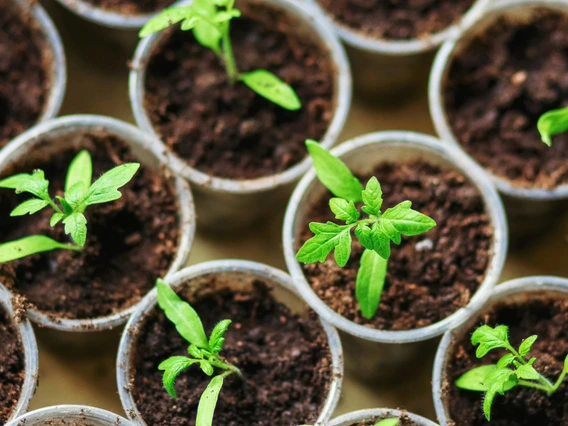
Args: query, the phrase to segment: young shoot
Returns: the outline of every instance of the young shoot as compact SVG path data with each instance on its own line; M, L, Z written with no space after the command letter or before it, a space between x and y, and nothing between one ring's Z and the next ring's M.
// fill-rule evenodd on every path
M266 70L256 70L249 72L239 72L235 59L230 38L230 24L232 19L240 17L242 13L234 7L234 0L194 0L190 6L173 7L163 10L161 14L150 20L141 30L139 34L141 38L145 37L181 22L181 30L186 31L191 30L196 39L201 45L214 51L224 65L231 84L242 82L259 95L287 110L297 110L301 109L301 103L295 91L287 84L273 74Z
M546 113L541 116L538 121L537 126L539 132L542 140L546 145L551 146L552 142L552 136L568 131L568 107L564 108L553 110Z
M487 325L483 325L475 330L472 336L472 344L478 346L476 352L477 358L482 358L494 349L503 349L508 352L495 364L480 366L469 371L456 380L455 385L461 389L485 393L483 404L484 414L489 422L491 417L491 408L497 394L503 395L515 387L520 386L536 389L551 395L558 390L568 373L568 354L565 359L563 371L554 384L532 367L537 358L528 358L529 353L538 336L534 335L529 337L522 342L517 350L510 344L508 336L508 327L503 325L493 328Z
M198 365L207 376L213 376L216 369L223 372L214 376L200 398L196 420L196 424L200 426L211 426L219 394L225 378L233 373L241 378L241 373L238 368L226 362L219 354L222 349L225 340L223 336L231 324L231 320L224 319L216 325L207 339L200 317L190 304L180 299L178 295L162 280L158 279L156 283L157 287L158 303L168 319L174 324L180 336L190 343L188 350L189 357L181 356L173 356L162 362L159 366L159 370L164 371L163 378L163 383L166 390L172 398L177 398L175 387L175 381L181 372L193 365Z
M23 216L27 214L31 215L49 207L53 209L53 214L50 221L50 226L55 227L59 222L63 223L65 233L70 236L74 244L61 243L42 235L33 235L13 241L0 244L0 264L38 253L59 249L81 251L86 243L87 231L87 220L84 214L87 207L96 204L111 202L120 198L122 194L117 190L129 182L140 167L139 163L129 163L118 166L103 174L99 179L92 183L92 162L90 154L86 151L81 151L72 161L69 167L66 178L64 196L56 196L59 205L52 199L49 193L49 183L42 170L36 170L31 174L18 174L7 178L0 181L0 188L13 189L18 193L30 193L35 197L20 204L11 212L11 216Z
M436 226L435 221L420 212L411 209L412 202L406 201L383 211L383 200L381 187L376 177L371 177L364 189L360 182L342 161L334 156L314 141L308 140L306 144L320 181L335 197L330 200L329 205L337 220L345 222L343 226L333 222L309 224L310 230L316 235L305 243L296 256L297 260L306 264L325 261L330 253L334 251L336 263L343 268L351 257L352 231L365 250L362 255L356 281L356 297L363 316L369 319L373 318L378 308L386 277L387 263L391 253L391 241L397 244L401 244L401 236L415 236L426 232ZM360 212L357 204L362 203Z

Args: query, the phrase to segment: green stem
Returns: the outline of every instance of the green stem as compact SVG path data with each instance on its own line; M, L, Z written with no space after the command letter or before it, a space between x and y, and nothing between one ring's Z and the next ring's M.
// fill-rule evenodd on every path
M237 374L240 377L242 377L242 374L240 370L236 367L230 364L223 362L218 358L214 358L210 360L210 361L213 366L226 370L230 371L229 372Z
M539 373L539 379L538 379L543 386L543 390L550 394L554 392L552 383L544 377ZM513 347L509 345L508 349L512 352L514 356L518 359L521 364L526 365L528 364L525 360ZM531 382L527 382L525 383L529 383Z
M58 213L63 214L62 210L56 205L54 201L49 198L46 198L45 201L47 201L52 208Z
M230 37L229 35L230 31L230 23L227 21L225 31L223 31L222 41L223 47L224 59L226 70L230 80L231 84L235 84L240 78L233 52Z
M568 370L565 369L560 376L557 381L554 385L549 393L550 394L552 394L558 390L565 378L568 374Z
M76 251L80 252L83 251L84 247L79 246L75 245L67 245L64 249Z
M523 380L518 380L517 384L522 386L537 389L546 392L550 394L550 388L544 385L542 385Z

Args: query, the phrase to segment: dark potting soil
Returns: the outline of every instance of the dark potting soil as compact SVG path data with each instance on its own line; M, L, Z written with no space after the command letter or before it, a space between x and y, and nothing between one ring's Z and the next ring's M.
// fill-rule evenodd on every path
M380 163L371 176L376 176L382 186L385 209L407 200L412 201L412 208L436 220L437 226L425 234L413 237L403 237L400 245L391 244L392 252L388 264L387 276L378 311L373 319L367 320L361 314L355 294L356 277L363 248L353 237L352 257L344 269L337 266L332 255L323 263L302 265L307 279L318 296L330 307L345 318L372 328L394 330L406 330L424 327L444 319L468 303L484 278L492 254L491 249L493 230L480 193L461 173L440 168L419 160L406 163ZM332 196L329 192L314 204L307 216L300 239L300 244L313 236L308 227L309 222L336 221L327 204ZM365 185L370 176L359 177Z
M269 70L294 88L303 104L300 111L288 111L259 96L242 83L230 84L224 67L213 51L200 46L190 32L172 31L149 62L146 79L145 107L155 128L165 143L191 166L213 176L236 179L251 179L283 172L304 159L307 154L305 147L306 138L320 140L326 133L334 112L333 93L334 75L328 52L307 35L298 33L297 22L278 11L256 5L252 15L243 9L244 17L234 20L231 29L231 37L237 64L241 72L263 69Z
M425 37L441 31L458 22L474 3L475 0L343 0L319 0L323 7L331 13L335 19L348 27L364 34L381 39L405 40Z
M46 71L49 59L43 50L44 42L39 29L35 27L31 17L21 13L10 6L11 1L4 0L0 2L0 149L12 139L36 123L44 109L49 84Z
M266 284L256 281L252 291L217 290L192 297L192 304L200 316L208 335L216 323L223 319L229 319L233 321L225 336L226 340L221 355L241 370L244 380L231 375L225 380L215 412L214 423L223 426L262 425L286 426L315 422L328 394L332 371L330 352L325 334L316 316L312 314L300 317L272 298ZM157 368L162 361L174 355L187 355L188 342L182 339L161 311L155 310L147 319L137 340L133 361L133 393L138 409L149 426L165 425L194 426L198 402L210 378L193 366L180 375L176 382L177 400L172 399L163 388L162 373Z
M127 308L137 302L154 286L156 278L164 275L171 265L178 246L178 209L172 182L161 173L141 167L130 183L121 189L122 197L114 202L90 206L85 213L88 223L87 242L83 251L56 250L0 265L0 281L16 292L26 297L29 302L40 310L58 317L82 319L105 316ZM61 242L69 241L61 224L51 228L48 221L53 211L47 208L31 216L13 218L9 216L10 210L29 197L15 194L10 190L0 190L0 241L4 242L35 234L47 235ZM93 159L93 180L118 164L137 161L125 143L113 136L102 134L81 134L81 147L89 151ZM34 169L42 169L50 183L51 195L63 188L67 169L79 149L70 148L53 155L44 155L39 147L25 164L18 164L6 176L18 172L30 172Z
M539 335L529 355L538 359L533 366L543 375L554 382L559 377L568 349L568 300L565 296L554 299L541 294L521 304L516 303L498 306L481 316L478 324L465 334L463 338L456 342L452 352L451 360L445 373L448 380L444 385L449 403L450 418L461 426L566 426L567 420L568 383L566 381L554 395L548 396L543 392L522 387L518 387L506 393L505 396L497 395L492 408L491 423L486 420L482 411L482 397L480 393L461 390L453 385L454 381L464 373L480 365L495 363L507 352L500 350L494 350L481 360L475 357L475 348L470 342L471 334L478 325L487 324L491 326L506 325L510 326L510 343L517 348L523 340L532 335Z
M97 7L107 10L121 13L122 14L130 16L135 15L142 15L157 12L173 4L176 0L85 0Z
M452 62L443 91L445 106L451 126L456 137L467 151L481 164L493 173L509 180L516 186L550 189L568 183L568 134L555 136L551 149L541 142L537 127L538 118L545 112L568 105L568 17L542 8L535 13L534 20L529 23L521 24L502 18L469 44Z
M23 347L16 329L12 318L0 306L0 425L4 425L11 415L19 400L24 380L24 356Z

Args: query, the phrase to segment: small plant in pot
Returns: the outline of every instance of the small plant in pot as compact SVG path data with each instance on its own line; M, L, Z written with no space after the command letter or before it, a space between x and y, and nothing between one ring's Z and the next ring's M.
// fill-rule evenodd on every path
M329 426L436 426L433 422L422 417L405 411L390 409L366 409L344 414L334 419Z

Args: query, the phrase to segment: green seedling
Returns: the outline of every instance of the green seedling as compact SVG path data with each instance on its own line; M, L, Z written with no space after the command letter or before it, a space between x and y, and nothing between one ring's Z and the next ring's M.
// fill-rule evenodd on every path
M538 121L537 126L539 132L542 140L546 145L551 146L552 142L552 136L568 131L568 107L564 108L553 110L546 113L541 116Z
M374 426L397 426L400 424L400 420L397 418L388 418L390 419L385 419L375 424ZM303 426L313 426L311 425L300 425Z
M295 91L287 84L273 74L266 70L257 70L243 73L238 70L233 52L230 36L230 24L233 19L241 16L241 12L234 7L234 0L194 0L191 5L165 9L156 17L152 19L140 30L139 37L145 37L181 22L181 30L186 31L191 30L197 41L205 47L213 50L224 64L231 84L242 82L259 95L287 110L297 110L301 109L301 103Z
M241 378L242 374L238 368L226 362L219 354L222 349L225 340L223 336L231 324L231 320L223 320L216 325L208 339L205 333L200 317L190 304L180 299L178 295L162 280L158 278L157 285L158 304L168 319L174 324L178 332L190 345L188 349L189 357L181 356L173 356L161 363L157 369L164 371L163 378L163 383L166 390L172 398L177 398L175 387L175 380L182 372L193 365L198 365L207 376L213 376L216 369L224 372L214 376L200 398L196 421L196 426L211 426L219 394L225 378L233 373Z
M517 350L509 342L507 326L498 326L494 328L484 325L475 330L472 336L473 345L478 346L476 352L477 358L482 358L491 351L497 349L503 349L508 352L496 364L480 366L469 371L456 380L455 384L459 388L471 391L484 392L483 410L488 422L491 417L491 408L497 394L503 395L515 387L520 386L537 389L551 395L558 390L568 373L568 354L564 362L564 368L557 381L553 384L533 367L536 359L527 357L538 336L534 335L525 339Z
M22 216L36 213L50 206L54 212L50 220L50 226L55 227L59 222L63 223L65 233L70 236L74 244L61 243L42 235L33 235L9 242L0 244L0 264L38 253L59 249L81 251L86 243L87 233L87 220L84 214L87 207L91 205L110 202L120 198L122 194L117 190L129 182L140 167L139 163L129 163L118 166L103 174L99 179L92 183L92 162L90 154L86 151L81 151L72 161L67 172L64 196L56 196L59 206L51 197L49 193L49 181L45 179L45 173L41 170L36 170L31 174L18 174L7 178L0 181L0 188L13 189L18 193L30 193L35 197L20 204L11 212L11 216Z
M306 264L325 261L333 250L336 262L341 268L346 265L351 255L352 231L365 250L362 255L356 282L356 295L362 314L370 320L375 314L378 308L386 277L387 263L391 253L391 241L397 244L401 244L401 236L415 236L426 232L436 226L435 220L411 208L411 201L405 201L391 208L382 211L383 203L381 185L374 176L368 181L365 188L344 163L314 141L308 140L306 144L320 181L336 197L330 200L329 205L337 220L345 222L344 226L333 222L309 224L310 230L316 235L305 243L296 256L297 260ZM361 212L356 206L362 202Z

